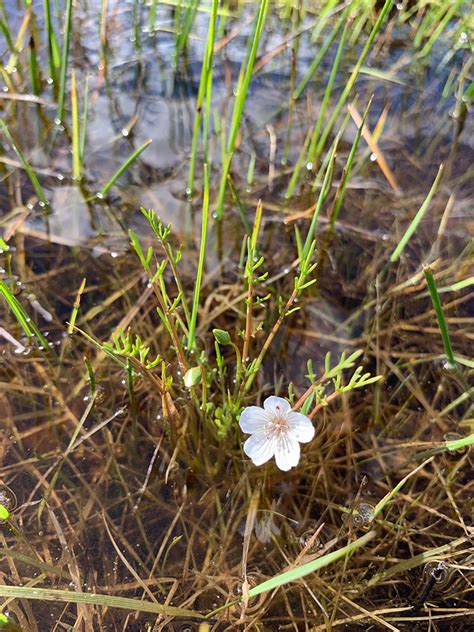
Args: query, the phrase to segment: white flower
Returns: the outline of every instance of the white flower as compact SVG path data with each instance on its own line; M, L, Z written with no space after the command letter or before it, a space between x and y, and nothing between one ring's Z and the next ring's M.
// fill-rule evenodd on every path
M283 471L287 471L298 464L300 457L300 447L299 442L306 443L313 439L315 431L310 419L303 414L292 411L289 402L279 397L271 396L266 399L262 408L255 406L251 406L244 409L238 422L243 432L251 434L244 444L244 453L258 466L266 462L274 456L278 467Z

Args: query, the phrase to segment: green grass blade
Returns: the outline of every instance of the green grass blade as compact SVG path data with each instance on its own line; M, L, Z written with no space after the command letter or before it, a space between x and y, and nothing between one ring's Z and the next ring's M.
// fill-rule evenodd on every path
M428 463L432 461L434 457L431 457L418 466L406 476L400 480L398 484L378 502L374 509L374 519L379 514L390 501L400 490L410 478L416 474L419 470L425 467Z
M3 131L8 141L17 155L28 175L38 197L45 206L48 202L40 184L33 170L24 156L21 150L13 138L7 126L3 120L0 120L0 127Z
M40 92L40 77L38 61L35 48L35 41L32 35L29 42L29 65L31 81L32 91L35 96L38 96Z
M2 295L6 301L11 311L22 328L26 336L31 338L35 335L46 352L53 352L48 342L44 337L35 322L31 319L26 311L5 282L0 279L0 295Z
M81 129L80 134L79 148L81 167L84 163L84 159L87 136L88 112L89 100L88 89L89 77L86 77L85 83L84 96L83 112Z
M199 3L199 0L193 0L187 7L183 21L183 23L180 29L179 34L176 40L176 55L177 55L186 48L190 32Z
M346 101L356 81L362 67L376 37L392 5L393 0L386 0L379 14L379 16L370 33L366 43L348 79L341 95L328 121L316 147L313 157L314 162L318 160L323 148Z
M280 574L251 588L248 592L248 596L252 597L297 580L326 566L348 555L350 555L373 539L376 535L375 531L371 531L353 542L339 549L307 563Z
M450 440L445 442L445 448L449 451L457 451L474 444L474 432L466 437L458 439Z
M312 162L316 149L316 145L324 119L326 111L333 88L336 75L338 71L348 32L348 23L346 23L343 30L336 55L332 67L321 105L320 111L315 124L307 152L306 161L307 165ZM292 196L304 161L298 161L289 183L285 196L288 200ZM314 165L312 164L308 168L312 169Z
M69 603L83 604L93 606L102 606L108 608L119 608L134 611L149 612L166 616L189 617L203 618L203 615L195 611L182 608L164 605L154 602L102 594L78 592L70 590L63 590L22 586L14 586L0 585L0 597Z
M425 267L423 271L426 279L432 302L434 307L446 354L449 364L452 368L456 368L456 364L446 321L439 296L435 280L431 270L429 267Z
M372 103L372 99L371 97L362 118L361 124L358 130L349 154L346 164L341 184L338 193L334 208L331 214L330 223L331 227L333 227L339 215L345 195L346 188L350 177L355 156L360 140L367 116Z
M77 293L67 330L68 334L72 335L74 330L75 324L80 306L80 301L86 285L86 278L83 278L81 284Z
M209 174L207 164L204 164L204 184L203 207L202 217L201 238L199 257L195 285L194 295L190 321L189 325L188 342L188 351L193 350L195 345L195 335L200 293L205 257L207 237L207 233L209 210Z
M156 15L156 8L157 0L151 0L149 12L149 28L151 32L153 32L155 27Z
M97 197L101 198L105 197L110 189L116 181L128 168L152 142L150 138L142 145L133 152L126 160L116 171L111 178L103 188L97 193Z
M213 0L212 9L209 25L209 29L204 58L201 71L200 83L196 103L196 112L194 120L193 133L188 181L187 194L192 195L194 187L195 170L196 164L197 150L204 98L207 90L209 97L205 100L210 102L210 84L212 80L212 65L214 46L216 19L219 1ZM206 116L204 136L205 149L204 154L204 160L209 164L207 153L209 122L209 108L206 102Z
M437 190L439 182L443 172L443 165L440 165L437 175L428 194L423 203L410 224L390 257L390 262L395 263L400 256L409 240L415 231L418 225L424 216L428 208L431 201Z
M3 2L0 6L0 28L4 34L7 45L11 53L15 53L15 47L8 23L4 5L3 6Z
M72 16L72 0L67 0L66 4L65 25L62 52L61 59L60 76L59 99L57 120L60 124L63 120L64 110L66 89L67 71L69 52L70 39Z
M334 40L342 25L346 17L346 11L338 21L328 36L324 40L322 45L305 74L296 87L294 95L295 100L299 99L299 98L307 85L314 75Z
M227 184L227 178L231 165L236 142L245 103L252 74L259 42L262 34L268 7L268 0L261 0L260 2L254 34L249 56L245 67L241 71L239 83L237 88L230 132L225 159L223 164L218 196L216 212L216 218L221 220L223 216L223 211L225 192Z
M73 70L71 78L71 101L72 123L72 145L73 167L73 179L80 181L82 174L81 154L80 145L79 120L77 95L76 78L75 72Z
M332 148L332 150L327 165L323 183L321 187L316 205L304 245L302 253L302 259L304 259L308 256L316 231L318 219L323 205L330 191L330 185L334 171L335 158L339 139L338 137Z
M61 63L59 47L52 23L51 16L50 0L44 0L44 9L45 21L48 44L49 65L51 78L57 87L57 74Z

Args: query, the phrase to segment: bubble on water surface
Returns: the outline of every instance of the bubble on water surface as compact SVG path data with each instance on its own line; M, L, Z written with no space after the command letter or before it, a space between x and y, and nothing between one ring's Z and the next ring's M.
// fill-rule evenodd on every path
M375 518L374 507L370 503L364 502L360 502L354 509L351 516L352 524L357 528L363 528L368 526Z

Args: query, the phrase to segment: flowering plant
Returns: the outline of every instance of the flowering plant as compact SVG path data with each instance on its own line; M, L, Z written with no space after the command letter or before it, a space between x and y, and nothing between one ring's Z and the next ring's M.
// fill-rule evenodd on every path
M293 412L288 401L279 397L271 396L264 400L263 408L255 406L246 407L240 415L239 424L242 431L252 435L244 442L244 451L256 466L261 465L275 456L276 463L279 469L286 471L297 465L300 459L300 443L307 443L313 439L315 432L314 426L308 417L301 413Z

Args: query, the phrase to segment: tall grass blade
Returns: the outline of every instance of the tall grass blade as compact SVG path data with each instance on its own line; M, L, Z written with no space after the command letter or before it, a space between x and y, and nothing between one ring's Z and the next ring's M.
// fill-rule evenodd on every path
M31 338L35 335L45 351L51 351L51 347L33 320L29 316L29 315L4 281L0 279L0 295L2 295L7 303L9 308L23 330L26 336Z
M335 551L302 565L280 574L253 587L248 592L248 597L252 597L297 580L353 553L357 550L365 545L375 537L376 531L371 531L353 542Z
M57 87L58 71L60 67L61 63L60 51L58 43L51 19L51 13L50 0L43 0L46 30L48 46L49 65L50 75L54 85Z
M335 79L339 66L347 37L348 29L348 24L346 23L343 30L336 55L333 64L321 105L320 111L315 124L307 152L306 161L298 161L289 183L285 196L287 199L292 196L300 174L301 168L305 162L311 169L315 166L312 161L314 157L317 142L324 119L328 103L332 92Z
M423 203L410 224L390 257L390 262L394 263L397 261L425 214L433 197L437 190L439 182L443 172L443 165L441 164L435 179L429 192Z
M15 51L14 43L11 34L4 6L2 2L0 5L0 28L4 35L8 47L11 53L14 53Z
M126 160L116 171L111 178L103 188L97 193L97 197L101 198L105 197L110 189L116 181L128 168L152 142L150 138L142 145L133 152Z
M437 288L435 280L430 267L425 267L423 270L430 294L432 302L434 307L446 354L450 367L454 368L456 367L456 363L452 346L446 321Z
M71 82L71 100L72 122L72 145L73 167L73 178L79 181L82 175L81 154L80 139L78 106L76 80L76 76L74 71L72 71Z
M149 28L151 32L153 32L155 27L156 15L156 10L157 0L151 0L149 12Z
M320 64L332 44L346 17L346 12L339 19L329 34L324 40L316 55L305 74L296 87L294 95L295 100L299 98L307 85L314 75L319 67Z
M29 11L25 13L22 21L16 38L14 44L13 51L8 61L8 62L4 68L7 74L9 75L13 72L14 68L19 68L19 53L24 47L24 40L25 36L30 20L31 16L31 12Z
M199 612L182 608L164 605L154 602L102 594L77 592L70 590L63 590L22 586L14 586L0 585L0 596L10 598L60 602L65 603L87 604L93 606L102 606L106 608L118 608L141 612L148 612L158 614L164 616L204 618Z
M340 113L356 81L362 67L376 37L392 5L393 0L386 0L380 12L379 16L370 33L366 43L349 77L338 101L327 123L315 149L313 157L313 161L317 161Z
M241 69L241 72L235 99L230 132L225 159L223 164L218 196L216 212L216 218L221 220L223 216L223 212L225 192L227 184L227 178L231 165L236 142L245 103L252 74L259 42L262 34L268 7L268 0L260 0L259 10L257 16L256 24L249 54L245 67Z
M200 294L205 258L209 210L209 173L207 164L204 164L204 188L203 203L202 222L200 248L193 301L190 321L189 325L188 342L187 346L189 351L193 350L195 346L195 335Z
M40 93L40 75L38 62L35 48L35 44L34 37L31 35L29 43L29 65L31 81L33 95L38 96Z
M328 161L324 178L310 225L304 245L302 253L302 257L303 259L307 257L315 236L319 216L323 205L329 193L334 170L336 154L338 143L340 137L338 136L334 144Z
M184 18L183 23L179 31L179 34L176 40L176 58L187 46L189 35L199 3L199 0L193 0L187 7Z
M79 149L81 167L84 163L84 159L87 134L88 114L89 98L88 89L89 77L86 77L85 84L84 93L84 97L83 112L81 129L80 134Z
M374 519L379 514L390 501L400 490L410 478L432 461L434 457L431 457L425 461L418 466L412 471L397 483L394 488L387 493L377 504L374 509Z
M61 123L63 119L65 102L66 86L70 39L72 16L72 0L67 0L66 5L65 23L63 41L61 60L60 73L59 100L57 118L57 122Z
M80 286L76 296L67 330L68 334L72 335L74 330L75 324L79 310L81 297L85 289L86 283L86 278L83 278Z
M8 141L17 155L25 170L26 171L38 197L44 205L48 205L48 201L36 176L33 170L26 159L21 150L13 138L6 124L3 120L0 120L0 127L3 131Z
M357 150L368 113L372 103L372 98L371 98L363 115L361 123L359 127L347 160L341 184L338 193L334 208L331 214L330 223L331 227L333 227L339 215L345 195L346 188L350 177L355 156Z
M204 98L207 92L210 93L210 87L212 80L212 65L214 46L216 18L219 2L218 0L213 0L205 53L201 71L200 82L196 104L196 112L194 120L193 134L187 192L188 195L192 195L194 187L195 170L196 164L197 150ZM206 129L203 135L205 144L204 161L209 164L207 153L210 109L208 103L206 103ZM205 101L210 101L210 97Z

